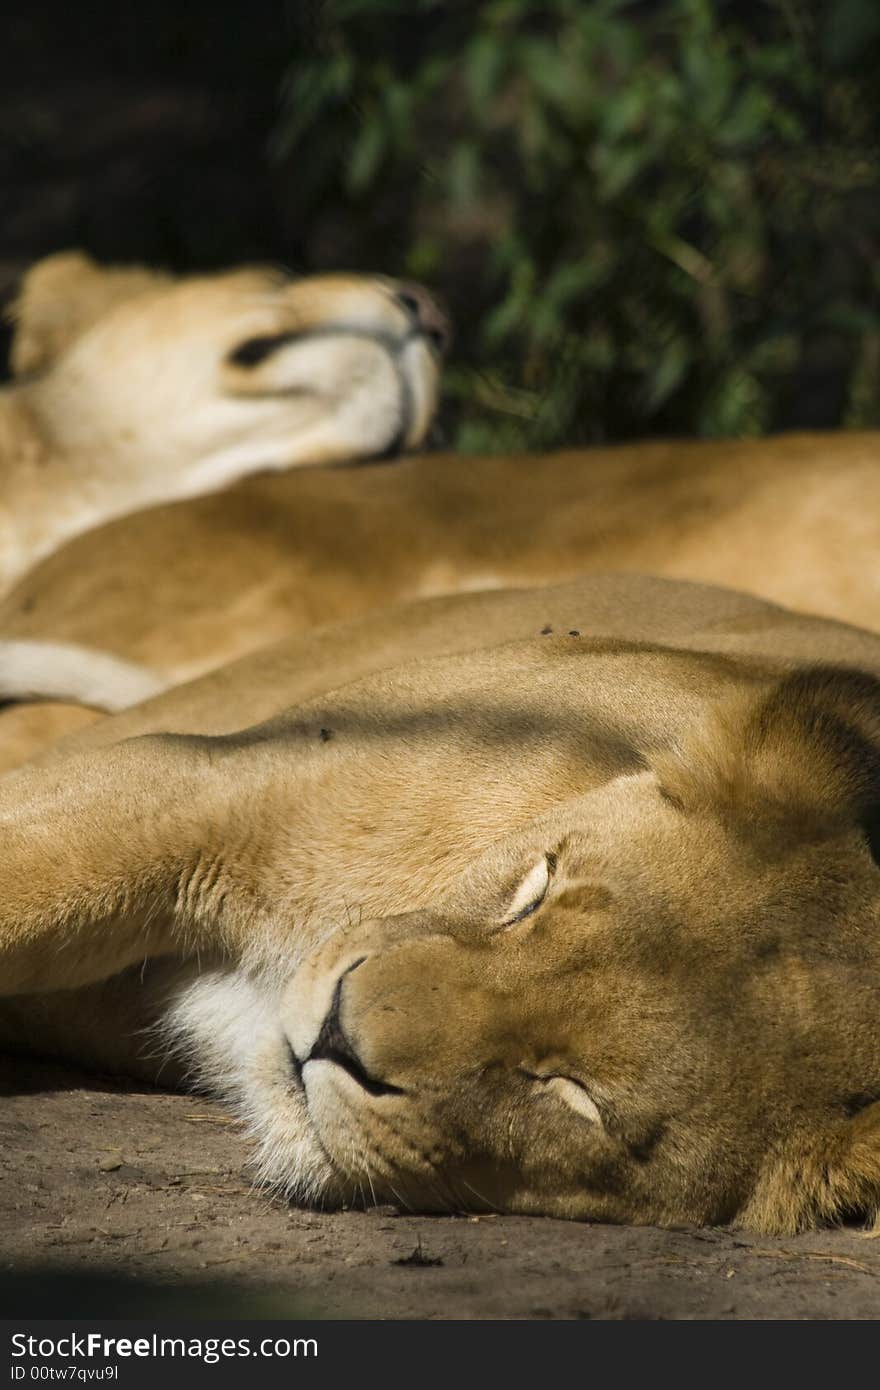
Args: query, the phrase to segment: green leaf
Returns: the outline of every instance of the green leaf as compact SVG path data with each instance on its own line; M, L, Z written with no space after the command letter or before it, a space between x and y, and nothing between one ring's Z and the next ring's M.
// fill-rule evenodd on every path
M506 51L493 32L482 32L470 43L465 54L464 77L471 103L477 112L488 104L496 94L505 67Z
M387 146L387 133L377 114L373 113L364 119L360 132L351 151L346 168L346 189L353 194L360 194L371 184L378 170Z
M453 149L447 165L447 179L449 194L452 204L459 208L467 207L475 203L480 180L480 161L478 147L475 142L466 141L456 145Z
M667 344L645 384L644 399L644 407L647 413L651 413L664 404L681 384L693 359L693 349L682 339L674 339Z

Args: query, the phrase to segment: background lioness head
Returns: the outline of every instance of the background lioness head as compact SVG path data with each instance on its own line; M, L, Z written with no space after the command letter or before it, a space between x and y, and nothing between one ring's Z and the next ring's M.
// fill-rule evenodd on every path
M29 271L12 312L16 327L10 360L17 375L50 373L38 401L53 438L65 451L101 442L118 466L140 458L158 475L194 467L193 486L201 490L260 467L281 467L392 453L421 443L436 407L440 360L450 332L444 314L421 287L380 277L340 274L293 279L270 269L254 268L178 279L142 268L103 267L78 251L49 257Z

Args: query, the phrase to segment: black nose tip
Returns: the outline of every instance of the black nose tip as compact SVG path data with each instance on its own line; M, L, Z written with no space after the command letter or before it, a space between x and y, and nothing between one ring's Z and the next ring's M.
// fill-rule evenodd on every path
M407 314L415 325L436 347L441 352L446 352L451 344L452 335L451 324L447 314L425 288L417 284L404 282L399 285L395 295L396 302Z
M362 1088L372 1095L402 1094L401 1088L379 1081L367 1072L343 1027L341 1019L344 986L347 978L367 958L363 957L354 963L342 974L337 982L329 1010L323 1022L318 1036L308 1056L302 1064L303 1068L310 1062L323 1060L331 1062L345 1070Z

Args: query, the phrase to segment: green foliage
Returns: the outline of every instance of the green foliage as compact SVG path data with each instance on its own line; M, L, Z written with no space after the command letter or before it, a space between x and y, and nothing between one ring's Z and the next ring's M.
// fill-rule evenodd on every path
M880 9L875 0L527 0L328 0L312 18L316 36L289 68L273 153L285 163L303 229L301 254L313 266L342 261L417 277L445 293L460 333L449 379L453 441L461 448L532 447L656 433L749 434L793 424L880 424L880 86L877 81Z

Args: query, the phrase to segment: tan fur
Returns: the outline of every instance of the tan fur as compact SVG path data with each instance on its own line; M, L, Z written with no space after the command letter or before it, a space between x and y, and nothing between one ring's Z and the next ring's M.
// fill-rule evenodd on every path
M142 269L102 269L77 252L51 258L29 273L13 313L18 323L12 361L19 370L39 373L0 393L0 592L38 559L69 538L108 519L167 498L186 497L233 481L256 469L330 463L420 443L433 415L438 373L436 352L398 299L395 281L339 274L292 281L273 271L250 269L179 281ZM271 347L255 361L238 361L235 351L257 339ZM429 319L437 312L425 297Z
M124 300L172 283L171 277L145 267L100 266L82 251L55 253L34 264L24 276L19 293L7 312L16 327L10 353L10 364L15 375L21 377L37 374L52 368L69 347L106 313Z
M0 710L0 728L2 732L0 743L0 773L16 767L37 756L57 741L90 725L100 718L101 712L78 704L55 701L34 703L18 701Z
M129 516L73 542L30 573L0 608L0 633L81 642L153 667L176 679L189 678L290 632L370 611L386 603L435 593L559 581L583 572L636 571L724 583L804 610L880 628L880 434L789 435L765 440L652 444L517 458L473 458L435 455L379 466L251 477L224 491Z
M738 1221L760 1230L790 1230L846 1214L871 1218L880 1201L880 867L880 636L778 610L742 595L629 576L541 591L476 594L415 604L289 641L96 725L0 782L0 948L7 1038L150 1074L165 1051L230 1100L251 1126L264 1180L319 1202L393 1200L421 1209L494 1209L629 1221ZM131 1032L153 1019L160 1027L149 1042Z
M139 665L80 645L27 639L0 639L0 722L3 734L0 744L0 772L28 760L65 735L87 726L103 713L120 711L155 695L166 688L170 682Z

